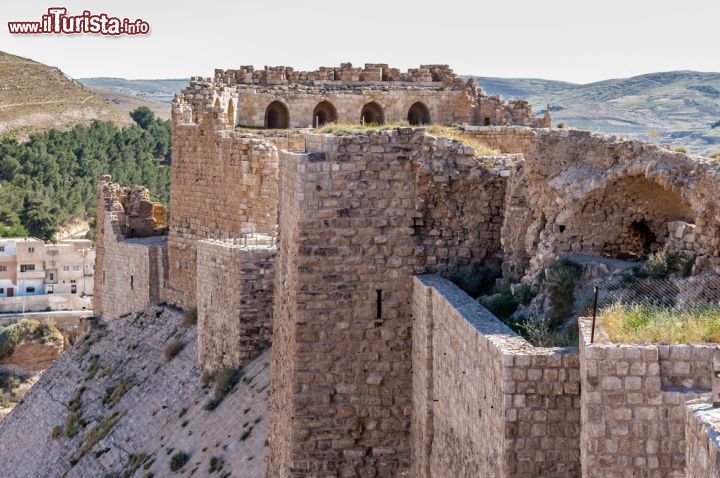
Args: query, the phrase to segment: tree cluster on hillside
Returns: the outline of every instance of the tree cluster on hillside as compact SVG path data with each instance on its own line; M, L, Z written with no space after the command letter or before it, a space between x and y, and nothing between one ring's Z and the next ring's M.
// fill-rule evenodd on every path
M32 135L25 144L8 137L0 140L0 236L31 236L50 241L58 228L78 218L87 218L92 224L96 211L96 190L100 174L112 174L114 182L129 186L140 184L146 186L155 200L167 204L169 199L171 144L170 122L158 119L147 107L141 107L130 114L138 124L120 129L111 123L95 121L88 126L78 125L68 131L48 130Z

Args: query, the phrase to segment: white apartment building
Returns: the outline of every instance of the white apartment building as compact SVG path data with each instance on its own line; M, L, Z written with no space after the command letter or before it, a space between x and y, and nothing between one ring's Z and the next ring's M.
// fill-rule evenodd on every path
M41 240L33 238L0 238L0 298L63 294L83 296L91 296L93 292L93 284L95 253L90 240L80 239L65 240L55 244L46 244Z

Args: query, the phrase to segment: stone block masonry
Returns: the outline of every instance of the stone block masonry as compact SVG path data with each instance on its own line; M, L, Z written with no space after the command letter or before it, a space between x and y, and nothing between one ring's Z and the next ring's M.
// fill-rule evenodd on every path
M720 476L720 409L714 407L706 400L694 400L687 403L685 429L686 443L686 478L715 478Z
M417 478L464 477L580 477L580 381L577 349L539 348L531 346L455 285L436 275L414 277L413 304L413 375L412 476Z
M280 233L276 266L273 336L273 386L270 410L271 475L280 477L399 476L410 469L411 370L412 282L413 274L481 264L498 249L500 221L493 216L502 210L506 172L517 156L477 158L472 149L460 142L428 136L421 130L402 128L370 134L341 137L306 135L307 153L280 153ZM470 207L463 203L464 192L472 191L478 202Z
M595 343L590 343L590 324L588 319L581 319L580 324L582 399L582 432L581 447L584 476L592 477L617 478L628 476L641 476L653 478L666 478L685 477L686 461L686 401L709 395L712 345L647 345L610 343L599 323Z
M168 241L169 280L164 299L189 309L196 305L196 241L206 239L226 239L249 233L275 234L277 225L277 149L269 139L241 133L216 130L213 112L207 112L207 121L200 125L173 125L173 153L172 184L170 206L172 211Z
M140 186L132 190L113 184L110 176L102 176L98 188L98 206L97 219L95 281L93 301L94 312L108 320L142 309L159 300L167 278L167 243L164 234L166 212L164 206L149 201L148 191Z
M197 245L197 280L198 348L200 366L203 371L212 373L226 367L242 367L270 346L272 329L273 283L275 254L274 237L254 235L226 241L212 240L199 241Z

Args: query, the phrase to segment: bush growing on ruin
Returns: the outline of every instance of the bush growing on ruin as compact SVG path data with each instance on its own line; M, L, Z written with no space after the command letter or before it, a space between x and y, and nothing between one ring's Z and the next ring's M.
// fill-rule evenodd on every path
M198 316L198 312L196 307L194 307L184 312L183 320L182 325L188 327L197 324Z
M479 266L474 266L469 270L459 270L451 275L447 278L472 297L476 298L487 293L492 290L495 285L496 279L501 278L502 272L499 267Z
M10 356L14 351L20 340L20 336L19 329L14 325L0 328L0 359Z
M683 277L687 277L691 275L693 266L695 261L695 257L676 253L667 253L660 251L649 255L648 259L642 270L648 276L655 279L664 279L673 274L678 273Z
M164 353L164 357L166 362L170 361L178 355L184 348L186 344L182 340L178 339L174 339L167 343Z
M674 148L674 151L681 153L685 153L686 154L688 153L688 149L686 147L682 146Z
M561 122L556 125L556 127L559 129L564 129L566 126L564 122Z
M222 402L227 395L233 391L244 375L243 369L237 368L224 368L214 374L213 378L215 382L214 394L213 398L206 403L203 408L207 411L215 410Z
M566 258L561 258L552 263L547 269L547 273L542 285L543 291L548 294L550 306L546 313L546 318L551 321L553 327L557 326L561 320L569 316L573 310L574 300L574 290L576 285L582 274L582 267L578 264Z
M502 292L483 297L480 299L480 303L502 321L507 322L515 311L517 310L519 304L513 295L508 292Z
M181 451L172 455L170 460L169 467L172 472L176 472L183 468L190 458L190 454Z

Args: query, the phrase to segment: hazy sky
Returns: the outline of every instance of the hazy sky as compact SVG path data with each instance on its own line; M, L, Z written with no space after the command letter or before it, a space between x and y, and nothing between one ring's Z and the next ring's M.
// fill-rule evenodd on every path
M23 0L3 3L0 49L59 67L72 77L111 76L130 78L180 78L194 75L211 76L215 67L230 68L245 64L294 66L298 69L313 69L349 61L358 66L366 62L387 63L404 69L426 63L447 63L459 74L508 77L534 77L579 82L588 82L658 71L681 70L720 71L719 38L720 1L716 0L544 0L433 0L364 0L349 2L338 0L225 0L168 1L152 0L54 0L50 2ZM21 36L9 35L5 21L38 20L49 6L64 6L74 15L86 10L150 22L151 34L143 37L113 37L44 35Z

